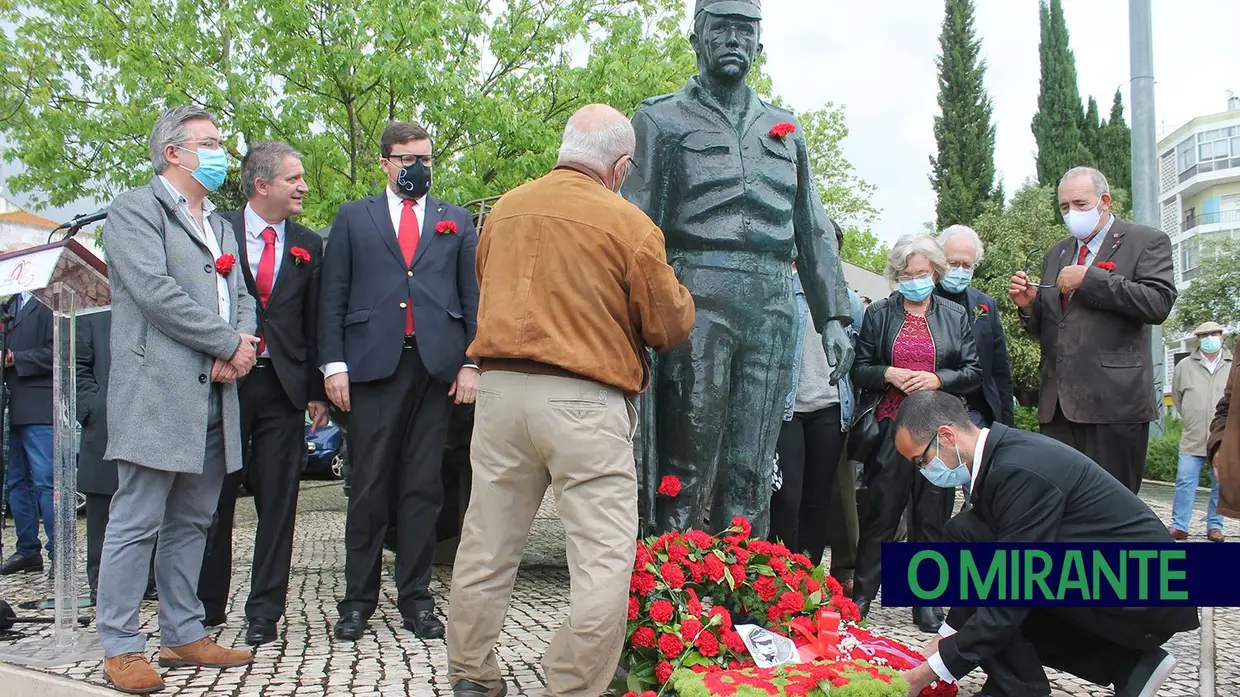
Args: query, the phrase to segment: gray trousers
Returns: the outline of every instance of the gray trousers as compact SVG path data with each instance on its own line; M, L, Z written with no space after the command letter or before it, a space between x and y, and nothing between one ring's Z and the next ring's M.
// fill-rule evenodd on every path
M118 489L112 500L99 571L96 625L106 657L146 650L146 637L140 633L139 610L147 583L146 574L133 572L147 567L158 535L159 543L155 553L155 575L159 593L159 621L161 646L180 647L205 638L203 607L196 593L208 529L215 511L226 469L219 390L212 391L202 475L158 470L118 460Z

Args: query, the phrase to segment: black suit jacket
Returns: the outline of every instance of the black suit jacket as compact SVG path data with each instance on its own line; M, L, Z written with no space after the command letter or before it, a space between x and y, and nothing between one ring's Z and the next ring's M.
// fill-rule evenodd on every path
M1051 422L1058 404L1069 421L1088 424L1139 423L1156 420L1158 396L1153 388L1150 326L1164 323L1177 296L1169 238L1163 231L1115 219L1080 287L1072 297L1066 313L1062 309L1058 288L1042 288L1028 318L1021 317L1025 328L1041 342L1041 365L1039 421ZM1071 237L1052 245L1043 261L1042 282L1053 283L1063 268L1076 263L1076 240ZM1116 267L1108 272L1098 264L1112 262Z
M935 290L941 297L964 305L972 329L982 373L982 382L979 396L984 402L988 411L986 415L993 421L1011 426L1014 420L1013 389L1010 361L1004 331L995 299L972 287L967 288L965 294L947 294L941 287Z
M76 336L77 417L82 427L78 463L78 490L84 493L114 496L118 485L117 467L115 462L103 458L107 442L107 398L111 357L110 344L111 310L81 316L77 319Z
M52 392L53 338L53 315L51 310L32 296L16 314L15 318L8 328L8 349L13 353L15 365L5 369L5 381L9 404L9 419L11 425L48 425L53 424ZM19 296L15 295L9 300L8 314L12 314Z
M969 500L971 508L966 514L981 522L998 542L1100 542L1161 543L1172 542L1166 527L1146 504L1093 461L1068 446L1044 436L998 425L992 427L983 449L981 468ZM961 677L1006 645L1018 631L1029 609L1014 607L978 607L961 626L948 622L958 633L939 642L939 653L949 671ZM1196 628L1198 619L1194 608L1111 608L1095 610L1100 615L1112 616L1133 635L1150 637L1154 647L1162 643L1166 634Z
M319 334L319 364L346 362L352 382L370 382L387 378L394 373L402 350L406 316L405 304L411 300L420 357L432 377L447 384L453 382L459 369L468 363L466 352L476 333L479 292L474 264L478 239L471 215L465 210L427 195L422 231L412 265L406 264L394 230L385 193L341 206L334 220L325 253ZM436 228L441 221L455 222L456 233L440 234Z
M249 294L254 298L258 335L265 340L274 370L291 403L297 408L305 409L309 401L326 401L324 385L317 360L317 329L323 257L322 238L313 231L291 220L286 220L283 256L277 262L277 273L267 307L262 306L250 263L243 210L220 214L232 227L239 248L239 263ZM297 247L309 253L310 261L299 263L291 253Z

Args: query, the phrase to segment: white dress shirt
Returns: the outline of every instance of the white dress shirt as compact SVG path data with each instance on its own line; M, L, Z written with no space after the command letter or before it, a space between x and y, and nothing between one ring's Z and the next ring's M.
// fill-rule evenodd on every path
M190 223L192 229L204 243L213 257L212 261L213 265L223 254L219 240L206 222L211 212L215 210L215 205L208 199L204 198L202 204L202 214L203 222L207 227L200 226L190 211L187 198L179 192L167 178L161 175L160 179L177 202L177 210L184 214L185 219ZM226 277L216 272L218 309L221 317L227 321L231 321L231 295Z
M980 472L985 444L991 429L982 429L976 443L969 491L972 492L976 486L976 482ZM943 660L937 651L927 659L931 667L940 679L950 682L958 681L948 670ZM958 632L943 621L939 631L940 638L946 638Z
M393 228L399 241L400 222L403 211L405 199L392 190L391 185L385 188L386 199ZM419 233L419 243L423 230L423 222L425 218L425 210L426 196L414 200L413 211ZM348 372L347 362L333 362L325 365L321 368L325 379L339 373Z
M274 292L276 280L280 272L281 265L284 255L286 238L285 233L286 225L285 220L275 224L268 223L262 218L247 204L244 208L243 214L247 249L247 256L252 277L257 281L262 253L265 249L266 243L262 236L262 231L268 227L275 229L276 238L274 246L274 257L275 261L272 279L272 291ZM270 357L269 351L265 345L259 357ZM262 305L256 293L255 300L256 304Z

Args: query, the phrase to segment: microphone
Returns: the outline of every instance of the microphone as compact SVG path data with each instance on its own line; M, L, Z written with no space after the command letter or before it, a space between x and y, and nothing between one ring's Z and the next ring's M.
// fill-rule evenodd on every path
M80 215L54 229L49 236L49 243L52 236L58 231L68 229L64 239L68 239L72 237L84 226L97 221L105 219L108 213L106 207L93 213Z

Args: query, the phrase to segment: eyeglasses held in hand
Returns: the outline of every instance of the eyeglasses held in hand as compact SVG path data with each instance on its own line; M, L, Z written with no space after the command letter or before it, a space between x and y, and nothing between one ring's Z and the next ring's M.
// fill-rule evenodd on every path
M1030 272L1031 261L1043 253L1043 248L1035 248L1026 255L1023 269L1027 276ZM1038 288L1049 288L1056 287L1057 283L1034 283L1030 282L1028 285ZM1062 261L1063 251L1061 250L1059 261Z

